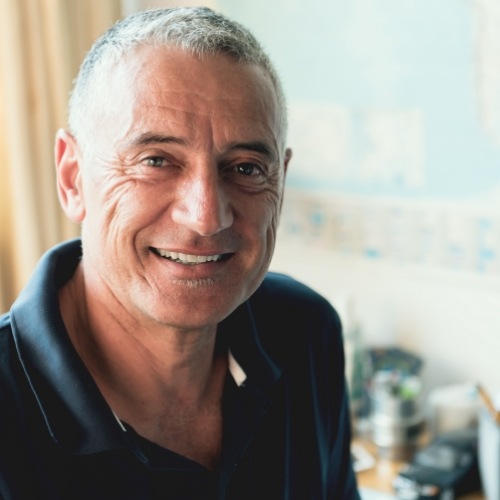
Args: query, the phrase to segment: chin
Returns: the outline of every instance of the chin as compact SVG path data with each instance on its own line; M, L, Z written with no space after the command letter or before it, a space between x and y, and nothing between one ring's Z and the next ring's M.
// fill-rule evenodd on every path
M240 304L232 300L230 304L219 299L218 303L206 302L203 308L198 305L182 306L177 307L173 306L166 311L164 305L156 308L150 308L144 312L153 322L160 326L182 330L191 330L211 328L219 323L234 311Z

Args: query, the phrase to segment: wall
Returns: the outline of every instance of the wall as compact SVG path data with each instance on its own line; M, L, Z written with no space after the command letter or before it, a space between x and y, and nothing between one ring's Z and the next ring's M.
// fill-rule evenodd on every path
M396 344L422 355L425 360L424 376L427 387L456 382L481 381L491 390L500 389L499 363L500 341L500 74L497 67L500 54L500 7L495 0L393 0L313 1L278 0L272 4L259 0L244 4L229 0L218 0L220 9L253 29L270 52L282 75L290 106L290 143L295 152L288 179L288 196L284 209L281 232L273 268L296 276L324 293L344 314L346 301L354 303L366 345Z
M339 0L251 0L214 0L206 3L249 26L268 50L282 77L290 108L290 144L294 149L279 241L272 268L295 276L325 294L340 310L347 325L346 302L354 305L366 345L396 344L422 355L425 360L425 381L428 387L454 382L481 381L491 390L500 389L500 378L497 367L500 350L500 108L500 7L495 0L358 0L347 2ZM157 0L131 3L162 5L180 3Z
M500 285L498 263L495 259L488 268L468 266L465 259L459 258L440 261L437 257L445 252L446 235L443 231L434 236L442 236L441 246L429 253L430 235L426 232L401 235L407 226L390 233L390 224L394 201L340 200L294 191L288 193L272 269L292 275L321 292L339 309L348 333L355 319L361 328L363 342L368 346L398 345L422 356L425 360L424 379L426 389L449 383L480 382L491 390L499 389L498 358L500 351ZM431 205L399 202L398 224L415 224L422 206L432 213ZM357 209L359 220L348 220L347 228L343 227L346 205L350 214ZM377 227L365 229L363 216ZM436 213L446 213L447 206L439 205L443 212L434 207Z

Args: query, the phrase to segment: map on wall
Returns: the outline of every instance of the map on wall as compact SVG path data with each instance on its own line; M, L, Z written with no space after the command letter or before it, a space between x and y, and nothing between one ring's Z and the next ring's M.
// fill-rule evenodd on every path
M282 77L289 102L290 120L289 139L294 155L288 179L289 186L353 195L402 197L411 199L474 200L500 205L500 2L496 0L390 0L312 0L306 3L293 0L238 2L230 0L219 0L216 5L224 12L252 29L271 55Z

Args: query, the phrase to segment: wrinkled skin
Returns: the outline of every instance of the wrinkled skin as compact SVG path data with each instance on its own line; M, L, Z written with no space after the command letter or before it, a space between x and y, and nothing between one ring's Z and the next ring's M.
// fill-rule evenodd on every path
M201 59L172 48L154 48L145 46L118 62L104 79L109 97L97 106L92 126L94 140L85 154L71 134L60 132L56 153L58 160L59 192L64 209L71 219L81 223L84 255L80 270L87 289L102 311L106 311L129 330L135 325L155 330L198 331L211 329L251 295L261 282L272 258L283 195L284 180L290 152L284 149L281 124L274 91L269 77L257 66L238 64L224 55ZM224 255L221 260L188 265L159 256L166 251L199 256L203 262L207 256Z

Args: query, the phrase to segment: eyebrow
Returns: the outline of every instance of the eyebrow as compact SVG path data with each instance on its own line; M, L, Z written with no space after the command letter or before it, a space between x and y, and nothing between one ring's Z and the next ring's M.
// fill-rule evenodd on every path
M266 143L262 141L251 141L247 142L241 142L235 143L230 145L229 150L246 150L256 152L262 154L267 157L270 161L274 162L278 161L278 157L275 150Z
M147 132L142 134L130 141L129 146L135 147L161 143L166 144L171 144L188 145L188 141L180 137L166 135L155 133ZM252 151L262 154L267 157L271 162L278 162L278 156L273 148L263 141L255 140L257 141L248 141L232 143L228 149L229 151L242 150Z
M148 132L143 134L142 134L130 141L129 144L131 146L143 146L156 143L175 144L186 145L188 140L173 136L168 136L160 134Z

